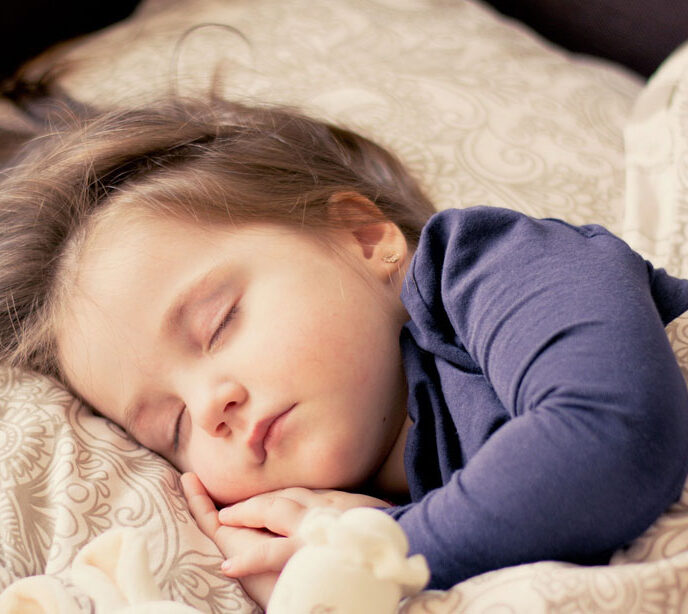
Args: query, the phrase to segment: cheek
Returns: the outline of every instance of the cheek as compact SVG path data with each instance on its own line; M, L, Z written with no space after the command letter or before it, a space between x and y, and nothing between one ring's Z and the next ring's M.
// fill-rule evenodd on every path
M321 305L305 302L292 301L289 305L277 309L273 306L263 304L253 309L252 320L244 329L246 335L241 345L243 354L242 358L246 364L253 365L260 370L261 374L279 381L293 377L296 372L307 373L320 370L324 363L331 361L330 348L334 347L339 348L346 336L338 331L338 314L323 309Z
M307 449L309 458L318 458L318 463L305 462L302 476L304 481L303 485L312 488L323 488L340 489L355 488L367 480L378 463L379 451L381 442L378 436L371 431L368 421L364 416L359 416L359 422L349 420L345 430L341 424L334 425L323 434L319 442L313 442Z
M270 478L262 473L259 467L250 465L242 460L241 451L236 449L225 440L221 438L210 438L202 435L196 438L192 436L187 453L180 464L180 470L194 472L215 502L221 504L230 504L274 488Z
M218 458L213 459L206 455L202 457L190 458L185 470L195 472L210 496L216 503L225 505L230 504L258 493L256 486L257 482L246 475L245 469L241 470ZM244 476L238 480L237 476Z

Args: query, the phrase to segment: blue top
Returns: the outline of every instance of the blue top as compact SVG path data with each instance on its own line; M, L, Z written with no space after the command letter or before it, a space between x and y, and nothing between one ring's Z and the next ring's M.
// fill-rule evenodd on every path
M388 509L407 532L412 552L425 554L432 572L431 587L448 588L460 580L488 570L531 561L551 559L585 563L607 562L611 552L639 535L679 496L688 471L688 392L663 326L688 308L688 283L653 267L619 239L598 225L575 227L558 220L537 220L505 209L478 207L437 213L425 227L404 283L402 298L411 318L402 331L401 342L409 389L408 411L413 422L406 445L405 463L412 503Z

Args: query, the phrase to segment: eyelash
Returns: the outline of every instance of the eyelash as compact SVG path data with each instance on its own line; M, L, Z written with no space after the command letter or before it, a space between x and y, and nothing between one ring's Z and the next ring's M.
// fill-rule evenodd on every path
M234 318L238 312L238 308L235 303L227 313L220 324L215 331L212 336L208 344L208 349L211 350L217 341L223 331L226 327Z
M178 451L180 439L180 432L181 420L185 411L186 407L184 406L179 413L176 420L174 431L173 443L173 447L174 453Z

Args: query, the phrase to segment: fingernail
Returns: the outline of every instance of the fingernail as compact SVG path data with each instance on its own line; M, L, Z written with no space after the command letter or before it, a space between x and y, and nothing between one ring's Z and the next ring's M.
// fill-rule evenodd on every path
M229 559L227 559L223 561L221 565L221 570L224 572L229 572L232 566L232 561Z

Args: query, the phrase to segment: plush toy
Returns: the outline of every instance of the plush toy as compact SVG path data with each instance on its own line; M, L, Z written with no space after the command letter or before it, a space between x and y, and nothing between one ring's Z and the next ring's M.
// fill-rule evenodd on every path
M307 513L297 533L306 544L291 557L280 575L267 608L267 614L309 614L313 612L331 612L351 614L394 614L402 598L416 593L427 584L429 577L428 566L422 554L406 558L409 543L398 523L382 511L370 508L355 508L342 513L328 508L316 508Z
M425 559L419 555L407 559L408 543L403 531L393 519L379 510L359 508L341 512L323 508L310 510L298 531L305 544L288 562L278 580L268 607L268 614L289 614L321 612L335 612L339 614L394 614L401 598L419 591L427 582L429 573ZM108 530L86 545L76 556L71 566L71 582L81 591L93 599L96 614L202 614L197 610L185 604L164 599L151 571L145 533L130 527ZM43 575L19 579L0 594L0 613L5 614L80 614L82 609L60 580L53 576Z
M84 546L74 559L71 569L71 580L76 587L93 599L96 614L203 614L197 610L185 604L164 599L150 569L148 552L144 533L131 528L121 528L108 530ZM0 612L8 614L84 614L82 609L57 578L45 575L22 578L9 586L0 596Z

